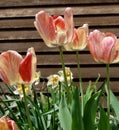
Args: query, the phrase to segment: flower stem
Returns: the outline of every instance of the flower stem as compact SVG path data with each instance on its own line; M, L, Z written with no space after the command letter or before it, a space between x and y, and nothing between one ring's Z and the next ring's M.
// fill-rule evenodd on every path
M31 130L33 130L32 121L31 123L30 115L28 107L28 105L26 97L25 89L23 84L22 83L22 88L24 99L25 107L26 111L27 119L30 129Z
M79 53L80 52L76 51L76 55L77 65L78 70L79 82L80 89L81 95L81 101L82 105L81 103L82 116L83 116L84 104L84 97L82 85L82 81L80 69L80 62L79 57Z
M110 118L110 75L109 64L106 64L106 68L107 76L107 108L108 118Z
M66 86L66 88L68 88L68 84L66 74L65 68L64 59L63 55L62 46L59 46L60 54L60 55L62 66L64 77L65 82Z

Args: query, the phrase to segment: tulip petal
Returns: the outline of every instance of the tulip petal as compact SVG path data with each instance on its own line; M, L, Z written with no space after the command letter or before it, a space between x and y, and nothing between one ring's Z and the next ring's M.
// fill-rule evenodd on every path
M88 39L88 46L93 57L98 63L99 61L98 62L99 58L99 56L100 58L102 54L100 53L102 53L101 46L100 44L104 37L104 34L102 33L98 30L94 30L93 32L90 32Z
M19 72L21 76L23 81L26 82L30 82L31 80L32 70L31 72L32 62L32 54L27 54L29 55L25 55L27 56L21 61L19 69Z
M24 82L31 82L32 81L34 76L36 73L36 64L37 60L36 62L36 57L35 53L34 48L33 49L32 47L28 49L26 57L21 61L19 69L19 72Z
M71 42L71 41L73 37L74 26L73 17L73 13L72 8L69 7L65 9L64 14L65 25L67 33L67 43Z
M108 62L106 63L112 62L113 58L113 54L115 50L113 51L115 43L114 39L111 37L106 37L102 40L101 44L102 52L102 56L100 58L106 62Z
M41 11L37 14L36 15L36 21L34 23L35 26L41 36L45 42L47 46L48 46L52 47L51 43L54 42L56 36L55 31L55 27L53 22L53 18L48 14L43 11Z
M18 72L19 68L19 65L22 59L22 56L15 51L10 50L6 52L3 52L0 56L0 77L5 83L9 85L13 85L14 84L20 80L20 77Z

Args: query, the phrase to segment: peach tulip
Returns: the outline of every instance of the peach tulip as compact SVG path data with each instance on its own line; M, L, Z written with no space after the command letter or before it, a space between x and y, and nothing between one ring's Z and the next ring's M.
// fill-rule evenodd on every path
M34 82L38 81L40 75L36 71L36 61L37 63L35 52L33 47L32 47L28 49L27 55L23 58L20 54L15 51L11 50L4 52L0 55L0 78L7 84L11 86L13 86L13 85L17 87L18 87L19 90L21 90L22 85L19 84L24 84L27 92L29 86Z
M15 122L7 117L5 116L4 116L0 118L0 130L18 130L18 128Z
M111 63L115 63L119 62L119 41L116 36L112 33L103 33L98 30L95 30L89 34L88 42L88 46L91 53L96 62L100 62L109 64Z
M41 37L42 37L47 46L50 47L61 46L70 42L71 42L73 35L73 26L74 28L73 21L73 16L72 9L68 7L68 8L65 9L64 14L64 18L61 16L52 16L47 13L43 11L38 12L36 15L34 24Z
M64 46L66 50L70 51L75 50L83 50L87 45L88 31L88 24L85 24L81 27L76 28L78 29L74 29L74 33L72 41L68 44L67 44Z

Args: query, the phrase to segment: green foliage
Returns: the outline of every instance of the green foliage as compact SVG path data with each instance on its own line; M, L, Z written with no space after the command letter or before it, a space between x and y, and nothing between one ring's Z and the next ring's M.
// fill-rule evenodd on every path
M79 92L78 88L76 88L73 94L72 107L71 111L72 113L72 130L79 130L80 127L80 130L84 130L84 126L82 116L81 109L81 105L79 97Z
M14 94L14 90L10 87L6 86L9 92L13 96L3 94L3 96L0 100L0 116L4 116L2 115L8 116L16 122L20 130L74 130L118 130L119 112L118 110L119 106L119 102L112 92L111 90L110 93L110 98L111 110L110 117L108 117L108 115L107 111L104 107L101 102L101 98L106 99L104 95L105 95L106 82L101 83L103 84L97 89L96 87L99 79L98 77L94 83L89 82L89 84L84 94L84 98L83 99L78 87L77 88L71 80L72 84L68 88L67 86L66 88L64 83L59 83L59 88L55 89L48 87L48 92L50 92L46 94L40 93L40 95L37 94L34 88L32 89L33 93L31 96L27 95L24 97L27 99L21 98L18 97L20 96ZM28 112L29 114L29 118L31 122L32 127L30 128L28 120ZM82 111L82 100L84 105L83 108L83 114ZM0 88L3 93L5 93L4 92L1 86ZM26 109L26 104L27 106L28 109ZM25 112L28 111L27 113Z

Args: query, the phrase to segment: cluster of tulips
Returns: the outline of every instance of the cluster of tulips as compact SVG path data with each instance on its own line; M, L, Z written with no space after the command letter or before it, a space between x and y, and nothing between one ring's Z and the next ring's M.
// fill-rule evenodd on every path
M58 47L60 51L61 60L62 64L62 71L59 72L58 75L52 75L48 77L48 81L47 86L50 87L55 88L62 82L65 84L64 87L66 87L66 93L70 94L69 89L69 87L71 87L70 81L74 80L72 75L73 75L70 70L70 68L66 67L65 66L63 58L63 54L62 47L63 47L68 51L74 51L78 52L76 54L87 47L95 61L99 63L103 63L106 64L107 70L107 74L109 71L109 65L112 63L118 63L119 61L119 40L118 40L116 35L110 32L105 33L95 29L91 32L89 32L89 29L88 24L85 24L81 27L75 28L75 25L73 19L73 13L72 8L66 8L64 12L64 17L60 16L52 16L47 13L43 11L38 12L35 17L35 21L34 24L37 30L44 42L48 47ZM22 57L18 52L11 50L9 50L0 54L0 77L4 82L6 84L15 88L14 94L16 94L20 95L21 99L27 96L28 95L32 95L32 87L33 83L39 83L40 76L41 76L40 72L36 72L37 66L37 60L34 48L32 47L30 48L29 48L25 57ZM0 130L18 130L17 123L7 117L4 116L0 118ZM109 74L107 77L107 116L110 120L110 91ZM63 130L70 130L70 127L65 127L61 120L61 125ZM82 101L81 115L83 118L84 114L84 110L83 106L84 102ZM80 85L80 92L82 99L84 94L82 89L81 83ZM81 81L80 72L80 64L78 64L78 69L80 82L83 82ZM85 127L87 127L82 125L80 130L86 130ZM30 130L32 130L32 127L30 127ZM106 129L111 130L111 128ZM58 118L61 119L61 116ZM71 130L76 130L76 128L74 129ZM61 95L60 95L62 98L62 93Z

